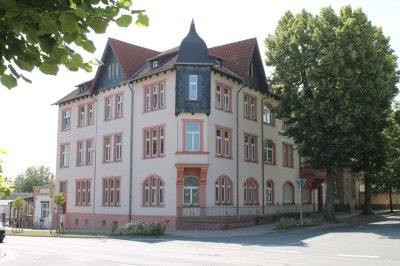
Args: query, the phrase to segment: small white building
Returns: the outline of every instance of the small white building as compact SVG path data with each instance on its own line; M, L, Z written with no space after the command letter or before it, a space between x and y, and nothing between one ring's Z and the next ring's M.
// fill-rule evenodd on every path
M33 216L33 221L35 226L41 228L50 228L52 221L53 211L52 209L53 205L51 201L51 197L53 194L53 186L48 185L46 186L34 186L33 189L34 193L33 200L34 207Z

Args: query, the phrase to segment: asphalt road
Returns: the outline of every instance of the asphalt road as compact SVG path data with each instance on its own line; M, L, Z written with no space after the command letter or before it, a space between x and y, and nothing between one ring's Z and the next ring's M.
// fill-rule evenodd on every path
M386 221L331 228L268 233L256 236L194 239L165 237L161 238L144 238L122 239L100 238L56 238L7 236L4 244L0 244L0 248L6 255L0 259L0 264L7 265L130 265L336 265L400 265L400 217L396 216Z

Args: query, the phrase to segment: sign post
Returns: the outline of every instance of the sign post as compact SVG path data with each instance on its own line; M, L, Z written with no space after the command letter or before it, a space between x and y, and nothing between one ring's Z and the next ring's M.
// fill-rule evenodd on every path
M306 179L298 178L300 179L296 179L296 182L300 190L300 222L301 228L303 224L302 219L302 190L306 182Z

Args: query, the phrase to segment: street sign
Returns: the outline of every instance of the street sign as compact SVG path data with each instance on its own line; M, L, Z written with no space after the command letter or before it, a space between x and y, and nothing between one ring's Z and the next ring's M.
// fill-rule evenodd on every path
M304 186L306 182L306 179L303 179L299 178L301 179L296 179L296 182L299 188L302 189Z

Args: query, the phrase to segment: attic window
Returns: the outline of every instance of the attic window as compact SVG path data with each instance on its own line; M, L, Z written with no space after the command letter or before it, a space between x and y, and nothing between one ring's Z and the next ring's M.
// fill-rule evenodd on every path
M118 62L113 62L109 64L107 68L108 74L108 79L113 79L118 77L119 75L119 69L117 63Z
M155 68L159 66L159 62L160 61L156 60L152 62L152 68Z
M221 61L217 59L215 59L215 64L217 67L221 67Z
M250 65L249 72L249 76L253 78L254 78L255 72L254 74L255 70L254 68L254 64L253 61Z
M81 85L83 86L80 86L78 87L79 93L83 93L85 90L85 86Z

